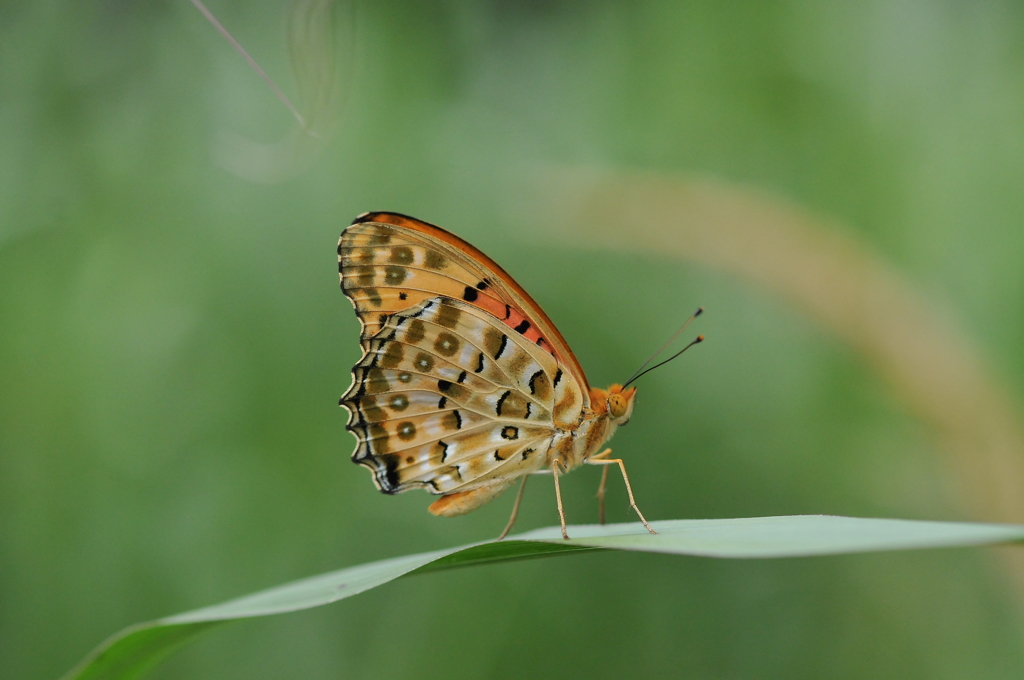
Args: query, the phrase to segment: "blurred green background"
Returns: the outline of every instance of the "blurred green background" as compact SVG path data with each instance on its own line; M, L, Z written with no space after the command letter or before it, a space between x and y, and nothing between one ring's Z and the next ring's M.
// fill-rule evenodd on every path
M363 210L394 210L435 222L467 238L511 271L560 326L596 386L623 379L698 304L709 310L696 328L709 342L641 382L636 416L614 441L648 519L823 513L920 518L1024 521L1024 516L987 516L950 459L972 462L970 447L951 455L941 427L920 418L862 352L786 298L728 271L668 253L610 249L581 236L589 227L546 218L560 190L536 179L553 167L700 177L767 192L837 221L844 234L885 260L971 339L993 387L1016 419L1024 380L1024 9L1016 2L717 3L651 2L377 2L333 7L340 98L335 127L318 146L293 145L295 123L281 103L188 2L0 3L0 677L54 679L117 628L342 566L493 537L505 523L512 495L462 519L427 515L425 493L384 497L348 458L354 446L337 403L358 355L356 320L337 283L335 244L340 231ZM755 562L609 553L509 564L410 578L331 607L217 630L158 669L156 678L629 677L732 678L1012 678L1024 665L1024 590L997 551L961 550ZM287 36L309 75L330 56L285 29L295 5L211 1L210 7L286 92L295 93ZM598 471L586 468L566 478L566 510L577 523L595 522ZM557 522L550 479L538 479L525 498L521 529ZM618 483L610 485L609 520L633 521Z

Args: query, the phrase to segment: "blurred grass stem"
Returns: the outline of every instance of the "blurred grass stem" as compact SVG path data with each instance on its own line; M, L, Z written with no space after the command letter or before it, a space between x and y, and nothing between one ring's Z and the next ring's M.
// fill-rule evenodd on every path
M191 0L193 4L247 62L254 71L258 74L290 111L299 123L302 128L311 134L314 134L307 127L305 119L284 93L274 82L255 60L205 6L200 0Z

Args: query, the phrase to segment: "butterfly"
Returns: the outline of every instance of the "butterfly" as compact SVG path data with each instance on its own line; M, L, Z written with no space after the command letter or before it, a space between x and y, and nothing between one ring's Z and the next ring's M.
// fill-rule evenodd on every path
M354 307L361 324L360 341L363 355L352 371L352 384L339 402L349 410L348 430L358 439L352 461L368 468L378 489L388 495L421 488L440 497L427 508L435 515L450 517L465 514L488 503L522 479L511 516L499 540L509 532L515 521L529 475L551 472L563 537L568 538L559 477L582 464L605 466L598 494L602 524L608 465L620 467L631 506L649 532L655 533L636 505L623 460L610 458L611 449L601 449L619 427L628 423L635 403L636 388L615 384L606 389L592 388L567 342L542 309L516 281L488 256L457 236L435 225L393 212L369 212L359 216L341 235L338 247L341 288Z

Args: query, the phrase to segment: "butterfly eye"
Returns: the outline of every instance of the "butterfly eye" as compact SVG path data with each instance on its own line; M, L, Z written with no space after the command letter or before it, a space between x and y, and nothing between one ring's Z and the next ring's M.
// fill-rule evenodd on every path
M620 418L626 414L627 406L627 400L620 394L611 394L608 399L609 411L614 419Z

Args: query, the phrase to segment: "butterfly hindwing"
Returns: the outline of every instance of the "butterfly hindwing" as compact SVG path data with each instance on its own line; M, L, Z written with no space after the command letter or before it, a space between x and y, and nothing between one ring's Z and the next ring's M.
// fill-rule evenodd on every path
M546 465L547 444L554 432L551 412L557 400L571 393L570 380L552 386L560 370L554 358L519 336L505 334L506 328L495 319L461 301L438 297L425 301L413 309L395 313L369 342L369 348L354 370L354 383L341 401L350 411L349 428L359 441L353 460L370 468L380 489L389 494L423 486L436 494L467 490L503 477L511 479Z

